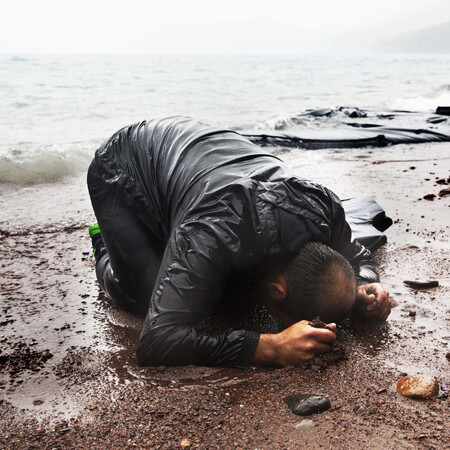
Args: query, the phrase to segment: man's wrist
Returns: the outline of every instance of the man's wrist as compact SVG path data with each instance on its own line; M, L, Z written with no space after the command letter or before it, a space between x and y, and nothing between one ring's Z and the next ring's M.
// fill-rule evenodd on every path
M254 355L253 361L255 364L270 365L280 365L279 339L280 335L278 334L261 334L260 337L259 342Z

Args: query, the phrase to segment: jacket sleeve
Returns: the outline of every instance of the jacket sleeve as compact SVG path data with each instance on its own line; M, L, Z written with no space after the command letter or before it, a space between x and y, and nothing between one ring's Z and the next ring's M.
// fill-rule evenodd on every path
M354 269L358 285L362 285L375 282L379 282L379 278L372 259L371 252L356 240L352 240L352 234L351 229L345 218L345 212L340 202L336 202L334 206L334 213L332 222L331 247L347 258Z
M209 224L197 223L178 228L172 235L165 252L137 350L138 361L140 365L216 365L249 368L259 340L259 335L248 331L229 329L222 333L214 333L199 327L199 323L210 315L220 298L224 282L227 252Z

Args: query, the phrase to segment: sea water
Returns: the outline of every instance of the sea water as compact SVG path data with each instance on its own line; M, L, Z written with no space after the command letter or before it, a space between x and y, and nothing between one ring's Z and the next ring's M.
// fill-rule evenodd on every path
M146 119L179 114L210 119L221 125L237 129L288 129L296 126L288 119L311 108L332 108L346 106L380 110L398 109L431 113L439 106L450 105L450 55L365 55L358 56L324 55L319 56L171 55L27 56L0 55L0 183L25 184L57 181L66 176L86 170L96 148L114 132L125 125Z

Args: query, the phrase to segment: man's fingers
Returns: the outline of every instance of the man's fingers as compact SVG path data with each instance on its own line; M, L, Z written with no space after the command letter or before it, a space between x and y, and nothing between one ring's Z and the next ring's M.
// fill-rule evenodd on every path
M381 305L377 302L375 302L366 306L366 311L369 312L375 311L379 310L380 306Z
M359 303L366 306L374 304L377 302L377 299L375 295L371 294L372 295L367 295L363 297L359 297L358 300Z
M323 353L331 351L331 346L323 343L317 343L314 349L314 352L317 353Z
M369 318L377 320L385 321L389 315L391 311L391 303L389 299L383 306L376 310L369 312L369 310L366 314L366 317Z
M390 314L392 307L391 302L388 298L388 300L382 314L382 320L385 321Z
M336 338L336 334L330 330L314 328L312 326L313 330L310 333L310 337L318 342L326 343L327 342L332 342L337 339Z

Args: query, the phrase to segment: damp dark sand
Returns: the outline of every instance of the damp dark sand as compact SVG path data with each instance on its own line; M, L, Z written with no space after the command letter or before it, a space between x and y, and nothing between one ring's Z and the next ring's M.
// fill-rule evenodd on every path
M345 359L333 358L326 364L319 360L300 368L252 368L248 370L198 367L174 368L139 368L133 356L142 321L115 308L101 294L95 280L86 228L93 220L83 176L57 184L23 188L0 186L0 274L1 296L0 319L0 448L124 447L277 448L447 448L450 444L449 408L450 362L445 356L450 349L450 278L449 274L450 196L438 197L439 191L447 186L435 182L449 177L450 157L447 143L339 152L286 152L281 155L296 172L325 184L342 197L372 194L395 221L388 233L388 244L375 255L382 281L398 304L385 324L344 324L339 330L339 339L346 350ZM395 393L396 382L403 374L427 373L436 377L442 387L439 396L430 400L411 400ZM295 393L320 394L330 398L331 410L305 418L292 415L283 399ZM404 285L403 280L438 279L440 287L417 291ZM422 199L426 194L436 194L434 200Z

